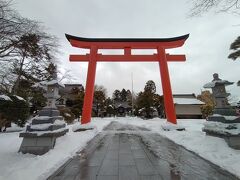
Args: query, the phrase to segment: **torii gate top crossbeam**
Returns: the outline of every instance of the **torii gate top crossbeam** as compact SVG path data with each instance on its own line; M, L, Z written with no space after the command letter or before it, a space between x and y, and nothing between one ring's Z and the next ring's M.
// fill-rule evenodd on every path
M137 49L156 49L160 47L167 49L181 47L189 36L189 34L184 35L182 36L171 38L88 38L78 37L66 34L66 37L73 47L85 48L89 49L93 46L95 46L99 49L122 49L126 48Z

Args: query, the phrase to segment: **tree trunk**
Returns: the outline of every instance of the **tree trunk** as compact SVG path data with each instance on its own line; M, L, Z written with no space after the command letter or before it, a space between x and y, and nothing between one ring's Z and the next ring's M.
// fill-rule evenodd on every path
M15 83L12 90L12 94L17 94L17 93L19 86L20 80L22 75L23 67L25 59L25 57L23 57L21 61L18 75Z

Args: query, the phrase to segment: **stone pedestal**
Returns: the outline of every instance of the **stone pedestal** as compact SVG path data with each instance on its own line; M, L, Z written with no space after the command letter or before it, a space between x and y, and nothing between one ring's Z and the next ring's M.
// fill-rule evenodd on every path
M204 125L203 131L208 135L222 138L225 140L229 147L240 150L240 122L239 124L240 119L239 117L235 117L237 118L231 121L226 121L225 118L222 122L216 121L207 121ZM218 120L220 119L215 119Z
M26 153L28 153L38 155L42 155L48 152L49 150L54 148L57 137L63 136L67 131L68 133L68 129L65 129L60 132L46 133L44 133L40 135L36 133L21 133L20 136L24 138L20 147L19 152Z
M32 119L32 121L31 125L27 125L26 132L20 133L19 137L23 137L23 140L19 150L19 152L40 155L44 154L49 151L49 150L54 148L57 137L59 137L65 135L68 131L68 129L64 128L67 126L66 125L63 120L63 116L59 116L59 112L57 109L49 108L44 108L43 110L39 112L39 115L45 115L43 116L39 116Z
M212 115L207 118L207 122L204 125L203 131L208 135L220 137L224 139L230 147L236 149L240 149L240 117L237 116L236 110L231 107L228 102L227 98L230 94L226 92L225 86L234 84L233 83L226 80L222 80L217 76L219 75L215 73L213 76L214 78L211 82L204 85L204 88L211 88L212 90L216 106L214 110L213 111L213 115Z

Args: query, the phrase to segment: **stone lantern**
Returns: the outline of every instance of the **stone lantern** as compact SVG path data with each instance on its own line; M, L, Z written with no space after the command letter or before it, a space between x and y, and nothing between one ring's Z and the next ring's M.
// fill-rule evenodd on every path
M234 84L232 83L234 82L228 82L230 81L220 79L217 73L213 74L213 81L204 85L204 88L210 88L212 89L212 93L214 97L215 105L216 105L213 111L213 115L208 116L207 119L206 123L204 124L203 131L207 133L207 135L209 135L221 137L225 139L229 146L236 149L240 149L240 117L238 116L237 115L236 110L229 105L227 98L230 94L226 92L225 86Z
M62 86L57 80L56 74L53 80L41 83L41 85L46 87L47 93L46 91L47 105L39 112L38 116L34 117L30 125L28 125L25 132L20 133L20 137L23 137L23 139L19 152L33 154L37 155L41 155L45 153L54 148L55 144L57 138L64 135L69 131L66 129L66 125L64 121L62 116L60 116L60 113L55 104L57 99L59 98L59 87Z
M213 78L212 82L208 83L204 85L204 88L210 88L212 89L212 93L214 98L215 104L216 105L214 109L213 114L224 115L232 116L236 115L235 110L230 107L227 97L231 94L226 92L225 86L231 85L234 83L229 81L220 79L217 73L214 73L213 76L214 80Z

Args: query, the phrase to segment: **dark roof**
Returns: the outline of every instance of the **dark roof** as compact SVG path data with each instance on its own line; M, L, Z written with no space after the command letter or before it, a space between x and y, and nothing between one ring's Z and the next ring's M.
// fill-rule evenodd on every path
M68 34L64 34L70 43L71 38L73 40L75 40L89 42L171 42L181 40L186 40L189 36L189 34L188 34L181 36L170 38L88 38L73 36Z
M82 86L82 84L63 84L66 86Z
M180 97L184 98L188 98L187 97L191 98L195 97L193 98L196 98L196 96L193 92L192 94L173 94L173 97L176 98L182 98Z

